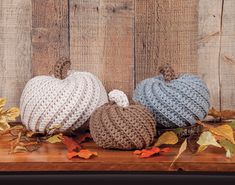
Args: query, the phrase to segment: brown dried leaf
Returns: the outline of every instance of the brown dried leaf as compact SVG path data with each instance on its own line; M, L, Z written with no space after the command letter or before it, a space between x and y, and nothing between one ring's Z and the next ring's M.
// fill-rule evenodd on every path
M79 143L77 142L72 138L66 136L62 136L63 140L62 138L62 142L66 145L68 152L78 151L81 150L81 147Z
M234 119L235 117L235 112L234 110L230 110L218 111L214 108L212 106L212 109L210 109L208 115L213 116L214 118L229 119Z

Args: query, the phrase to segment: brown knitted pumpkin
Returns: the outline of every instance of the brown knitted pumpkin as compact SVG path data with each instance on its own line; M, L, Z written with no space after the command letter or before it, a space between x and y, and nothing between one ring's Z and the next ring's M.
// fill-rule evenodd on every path
M130 105L126 96L122 91L114 90L109 93L109 99L113 101L107 103L100 107L91 115L90 122L90 129L91 135L98 146L105 148L126 150L139 149L144 148L152 144L156 131L155 122L153 117L146 108L138 104Z

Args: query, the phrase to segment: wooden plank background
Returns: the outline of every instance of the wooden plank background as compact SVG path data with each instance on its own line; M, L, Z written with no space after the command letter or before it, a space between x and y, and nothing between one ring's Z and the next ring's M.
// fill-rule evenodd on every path
M54 63L61 57L70 58L74 70L89 71L97 75L103 82L108 91L116 88L124 91L131 97L136 84L143 79L156 75L158 67L166 62L171 63L178 73L189 72L201 76L207 83L211 93L211 105L221 109L235 109L235 0L120 0L24 0L1 0L0 5L0 95L9 98L9 106L18 105L20 95L25 84L32 76L43 74L50 74Z

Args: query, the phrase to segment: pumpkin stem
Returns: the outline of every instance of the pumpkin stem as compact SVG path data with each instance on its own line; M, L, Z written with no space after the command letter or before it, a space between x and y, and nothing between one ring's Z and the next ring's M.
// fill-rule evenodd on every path
M63 79L67 77L67 73L70 68L71 64L70 60L66 58L60 58L56 63L54 66L54 75L56 78Z
M175 72L169 63L167 63L165 64L160 67L159 68L159 73L162 74L165 80L166 81L168 82L174 79L176 79L176 75Z
M111 91L111 93L110 91L108 95L109 99L110 102L115 103L119 106L124 107L130 106L129 105L129 103L127 95L122 91L115 89Z

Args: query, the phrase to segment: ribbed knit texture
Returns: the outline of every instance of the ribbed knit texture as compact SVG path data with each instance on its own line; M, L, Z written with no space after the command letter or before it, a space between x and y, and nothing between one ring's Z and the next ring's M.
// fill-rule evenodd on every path
M65 132L69 130L73 131L83 125L88 119L94 110L98 107L102 105L107 102L107 94L102 84L98 78L92 74L87 72L72 72L68 77L63 80L58 79L50 76L39 76L35 77L28 82L25 87L22 94L20 101L21 118L24 125L30 130L37 132L51 133L50 128L52 128L59 125L59 129L57 131L61 132Z
M169 128L182 127L195 124L197 119L201 120L206 116L209 109L210 105L209 101L210 97L208 89L205 83L198 77L194 75L185 74L178 77L180 78L169 81L165 81L162 74L153 78L149 78L142 81L138 84L134 92L133 100L138 102L148 108L152 112L154 116L157 121L157 126L162 127Z
M156 136L156 131L155 122L153 117L149 111L145 107L136 104L125 107L118 106L115 102L111 102L104 105L97 109L92 115L90 119L90 129L91 135L97 145L104 148L125 150L138 149L144 148L152 144L155 134Z

